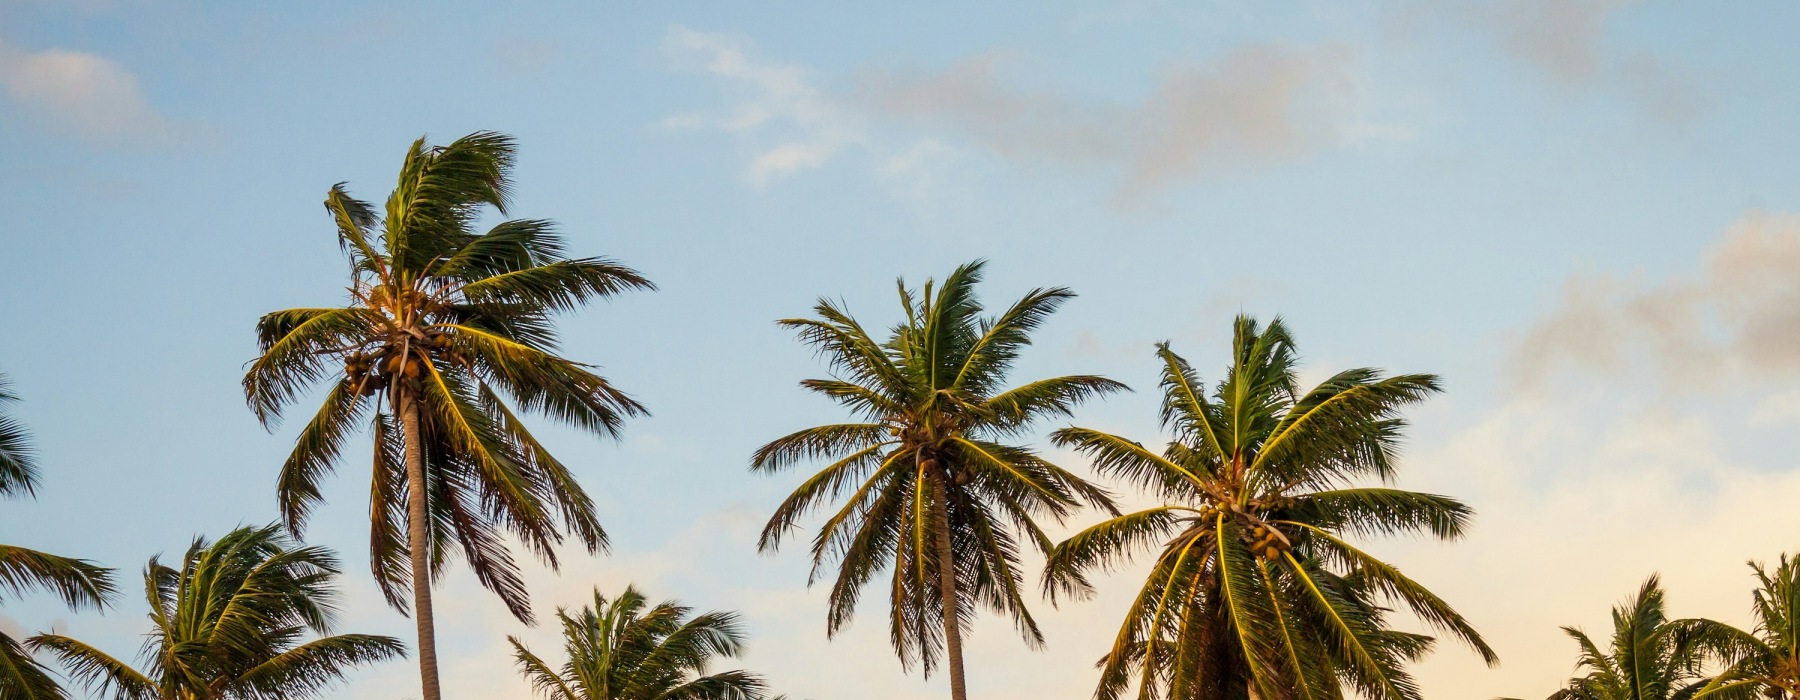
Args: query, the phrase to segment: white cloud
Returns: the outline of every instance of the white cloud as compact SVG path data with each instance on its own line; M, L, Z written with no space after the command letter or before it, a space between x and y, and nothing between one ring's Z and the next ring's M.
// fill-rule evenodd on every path
M63 131L94 142L119 142L127 139L167 137L173 131L171 123L149 105L134 75L118 62L95 54L53 48L35 52L26 50L0 40L0 86L13 103L49 128Z
M708 128L742 134L758 131L778 131L773 143L760 146L745 175L753 183L762 185L777 177L824 165L847 146L864 141L862 130L812 83L805 68L758 57L747 40L722 34L700 32L678 26L671 30L664 46L680 67L718 77L739 90L741 99L728 115L713 117L695 114L674 115L661 122L666 129L689 130Z

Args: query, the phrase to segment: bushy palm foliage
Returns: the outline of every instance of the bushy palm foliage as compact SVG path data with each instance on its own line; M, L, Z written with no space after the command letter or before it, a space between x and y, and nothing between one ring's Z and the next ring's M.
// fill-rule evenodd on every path
M270 700L313 697L354 666L404 655L403 643L389 637L349 634L302 641L308 633L327 634L334 612L330 580L339 572L334 557L319 547L297 547L274 525L258 528L239 528L212 543L197 537L175 568L152 558L144 571L145 591L153 626L141 653L148 665L141 671L96 648L64 635L39 635L28 640L31 647L53 653L72 678L103 695L134 700L208 700L234 698Z
M0 495L7 496L26 495L34 495L38 470L28 433L22 424L10 414L0 412ZM4 374L0 374L0 410L18 401L18 397L10 391L10 382Z
M0 545L0 599L9 596L16 597L34 591L48 591L72 608L102 608L115 593L111 570L85 560L62 557L20 547ZM0 700L56 700L66 697L66 693L18 640L0 632ZM28 432L13 416L0 412L0 497L35 496L38 471ZM16 401L17 397L9 391L5 375L0 375L0 409Z
M1571 679L1564 688L1549 696L1549 700L1687 700L1694 697L1704 684L1703 666L1715 648L1713 641L1717 624L1703 619L1671 620L1667 618L1665 595L1656 576L1649 577L1632 598L1612 610L1613 634L1609 648L1603 649L1583 631L1574 627L1562 628L1579 645L1580 657L1576 669L1583 674Z
M1035 520L1045 516L1061 519L1085 502L1111 507L1106 493L1008 439L1025 434L1041 417L1065 415L1082 400L1124 388L1122 384L1094 375L1056 377L1005 388L1006 374L1036 328L1073 293L1063 288L1034 290L998 316L987 318L975 292L984 265L979 261L959 267L939 287L928 281L921 292L898 285L905 317L882 342L873 337L847 312L827 299L816 304L816 318L782 320L829 360L834 378L804 380L801 385L846 406L859 421L814 427L774 440L754 454L752 469L771 473L814 458L834 460L802 483L777 509L763 531L759 547L772 551L809 511L840 498L845 502L823 525L813 540L814 581L834 562L838 569L829 598L828 634L849 623L864 586L880 571L891 570L890 626L893 646L906 666L919 661L928 675L937 665L940 646L947 648L953 695L963 697L960 639L980 604L1012 618L1030 644L1043 638L1025 605L1019 559L1023 546L1047 549L1050 544Z
M1707 622L1707 631L1717 655L1725 663L1725 670L1705 684L1695 697L1723 700L1750 700L1754 698L1789 700L1800 697L1800 561L1784 555L1772 572L1759 563L1749 563L1761 587L1753 593L1755 626L1748 632L1721 623Z
M652 607L638 590L629 586L622 595L609 601L596 589L592 605L573 613L558 610L567 660L559 670L551 667L515 637L509 637L519 669L548 700L763 700L765 683L759 676L742 670L708 673L714 659L739 657L745 644L736 613L711 612L695 616L692 609L670 600Z
M1163 421L1174 437L1161 453L1120 436L1079 427L1059 430L1053 440L1091 456L1097 470L1135 484L1166 504L1101 522L1054 547L1044 583L1051 596L1088 594L1090 573L1122 566L1141 551L1161 547L1104 660L1096 696L1107 700L1132 696L1143 698L1340 698L1346 686L1369 698L1418 698L1420 692L1404 666L1427 651L1432 638L1390 630L1387 618L1397 603L1437 629L1465 641L1492 664L1496 656L1462 616L1423 586L1349 542L1351 537L1422 532L1444 539L1460 538L1472 514L1469 508L1448 497L1357 484L1364 479L1392 480L1395 448L1405 426L1398 410L1438 391L1438 379L1429 375L1386 376L1374 369L1347 369L1304 393L1297 384L1295 344L1279 318L1264 328L1246 316L1235 320L1231 366L1210 392L1187 362L1162 343L1156 353L1162 365Z
M409 592L420 631L420 659L427 700L437 696L430 584L456 548L487 587L522 621L532 621L527 592L501 535L511 535L554 569L556 548L567 532L595 554L608 542L587 495L568 469L531 436L517 412L537 413L603 436L615 436L625 417L643 414L642 406L584 365L558 356L553 314L628 290L653 288L639 273L604 258L569 259L550 221L506 220L481 233L474 226L487 206L505 213L515 148L511 138L483 131L436 148L416 141L405 156L397 186L381 211L333 186L325 202L350 265L349 303L341 307L297 308L267 314L257 326L261 353L242 380L249 403L264 424L272 426L309 385L326 383L325 402L302 432L279 477L279 501L285 524L297 535L320 500L320 483L334 467L346 439L367 425L375 443L371 501L371 561L376 578L391 604L405 611Z

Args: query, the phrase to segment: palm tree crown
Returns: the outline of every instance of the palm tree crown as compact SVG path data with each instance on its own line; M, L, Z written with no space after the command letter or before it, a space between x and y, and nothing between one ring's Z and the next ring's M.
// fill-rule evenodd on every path
M302 642L309 632L327 635L334 612L331 579L339 572L334 557L320 547L296 547L275 525L235 530L213 543L197 537L175 568L152 558L145 569L145 591L153 626L143 650L148 670L140 671L94 647L63 635L39 635L28 641L33 648L53 652L74 679L101 693L132 700L221 700L229 698L282 699L314 697L352 667L404 655L403 643L390 637L353 634L330 636Z
M1046 416L1065 415L1080 401L1124 388L1120 383L1097 376L1064 376L1004 388L1006 374L1035 329L1073 293L1063 288L1034 290L998 316L986 317L974 291L984 267L980 261L958 267L938 288L928 280L921 294L899 284L905 319L878 342L848 313L826 299L816 305L817 318L780 321L828 358L834 378L804 380L801 385L846 406L861 422L816 426L775 440L755 452L752 470L777 471L814 458L835 460L804 481L778 508L763 531L759 547L772 551L811 509L848 495L843 506L827 520L813 541L814 581L834 561L839 568L829 601L828 632L833 634L849 622L863 587L877 572L892 568L891 639L903 663L921 662L928 675L937 664L940 645L948 647L953 695L962 697L960 638L979 604L1013 618L1030 644L1043 640L1024 603L1019 560L1021 540L1042 550L1050 545L1035 519L1046 515L1060 519L1087 502L1111 508L1107 493L1009 441Z
M564 528L595 554L607 543L588 496L563 464L546 452L504 400L603 436L616 435L623 417L642 414L642 406L582 365L557 356L552 314L631 289L654 288L637 272L602 258L568 259L550 221L509 219L480 234L473 230L477 217L488 205L505 213L515 146L510 137L482 131L435 149L419 139L406 154L398 184L381 212L334 185L325 202L351 266L350 303L341 307L299 308L269 313L257 325L261 353L242 380L250 406L270 427L309 384L330 380L324 404L301 434L278 479L280 504L286 525L297 534L320 499L319 484L336 462L345 439L367 423L377 444L372 497L372 565L387 599L404 610L409 571L407 442L403 423L416 410L419 461L424 462L428 554L434 576L456 542L484 585L498 594L520 620L531 620L526 591L498 533L505 530L553 567Z
M1713 641L1712 649L1725 666L1725 670L1707 683L1694 697L1722 700L1750 700L1756 698L1791 700L1800 697L1800 561L1783 554L1773 572L1756 562L1749 563L1761 587L1753 593L1754 628L1747 632L1721 623L1706 621L1708 639Z
M1418 698L1419 692L1403 665L1426 652L1432 638L1391 630L1385 620L1391 603L1401 603L1426 622L1467 642L1491 664L1495 655L1457 611L1391 565L1353 546L1345 537L1423 531L1447 540L1461 536L1472 511L1451 498L1386 488L1355 486L1358 479L1394 477L1394 452L1405 425L1397 411L1439 390L1433 375L1386 376L1374 369L1348 369L1303 393L1297 383L1295 345L1279 318L1263 329L1249 316L1235 321L1231 366L1210 394L1195 371L1164 342L1156 351L1162 367L1163 421L1175 437L1161 453L1117 435L1077 427L1056 431L1053 441L1091 456L1097 470L1135 484L1167 504L1103 521L1054 547L1044 583L1051 596L1089 594L1091 571L1116 569L1141 550L1161 548L1105 659L1097 698L1129 697L1135 676L1138 698L1340 698L1343 684L1370 698Z
M670 600L652 607L635 588L628 587L620 597L609 601L596 589L592 605L572 614L559 609L567 660L558 671L526 648L516 637L509 637L519 669L548 700L763 700L765 683L759 676L739 669L709 674L709 666L716 657L735 658L741 654L745 642L735 613L711 612L695 616L692 609Z
M1658 577L1653 575L1643 583L1635 595L1612 611L1613 634L1608 649L1602 649L1589 635L1574 626L1562 628L1579 646L1580 654L1576 669L1584 673L1569 680L1566 686L1549 696L1549 700L1690 700L1705 685L1703 666L1716 652L1715 638L1719 623L1700 619L1670 620L1666 613L1666 598Z
M0 599L20 596L33 591L49 591L71 608L103 608L115 594L112 571L87 560L67 558L16 546L0 545ZM0 700L61 700L67 694L18 640L0 631ZM29 435L23 425L10 415L0 412L0 497L34 496L38 472ZM10 391L5 375L0 373L0 409L18 400Z

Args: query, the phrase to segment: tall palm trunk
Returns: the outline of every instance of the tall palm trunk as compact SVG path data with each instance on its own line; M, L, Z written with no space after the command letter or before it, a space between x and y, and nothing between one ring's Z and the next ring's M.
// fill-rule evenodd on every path
M935 470L939 488L939 496L933 503L935 525L940 595L942 600L944 627L952 700L967 700L960 623L958 589L950 535L948 504L953 483L946 470Z
M417 650L422 683L422 700L441 700L441 695L435 641L435 628L431 592L431 575L429 564L427 485L417 396L413 392L403 389L397 394L405 442L405 456L408 484L408 540L413 598L413 613L417 630Z

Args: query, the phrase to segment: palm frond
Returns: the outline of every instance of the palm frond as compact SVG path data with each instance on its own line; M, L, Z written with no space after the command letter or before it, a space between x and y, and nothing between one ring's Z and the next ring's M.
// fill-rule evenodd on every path
M112 570L86 560L63 557L20 547L0 545L0 590L12 596L19 596L33 590L45 590L54 594L71 607L103 608L116 593Z
M1016 433L1048 416L1072 416L1074 408L1084 402L1117 392L1130 390L1124 383L1098 376L1076 375L1035 381L1000 393L983 402L983 407L995 417L991 427L1009 433Z
M330 687L341 679L351 668L405 656L405 645L399 640L391 637L355 634L347 634L318 639L282 652L247 671L230 685L248 695L289 698L310 697Z
M18 495L33 496L38 475L38 469L35 459L35 451L30 441L29 433L19 421L10 415L0 413L0 497ZM4 409L18 400L16 395L10 392L10 382L4 374L0 374L0 409Z
M752 455L752 471L777 471L803 461L828 458L838 458L850 451L860 452L888 444L892 437L888 427L877 423L853 423L824 425L800 430L765 444Z
M638 272L606 258L586 258L570 260L559 260L521 269L502 272L464 284L460 293L472 303L479 305L491 303L522 304L553 311L568 311L594 300L607 298L632 290L654 290L655 286Z
M354 343L371 328L366 311L356 308L298 308L268 313L260 319L257 329L260 356L252 361L242 383L251 409L265 426L272 427L278 423L284 407L299 397L306 387L326 377L335 353Z
M5 634L0 632L0 696L12 700L66 700L67 693L50 674L48 670L34 659L26 647Z
M1473 519L1473 509L1450 497L1385 488L1352 488L1315 492L1295 497L1294 504L1285 510L1289 517L1329 531L1369 536L1381 536L1417 532L1427 532L1443 540L1455 540L1463 537Z
M1197 511L1183 506L1160 506L1112 518L1084 529L1054 547L1047 558L1043 592L1054 601L1058 593L1086 598L1093 589L1086 576L1091 571L1112 572L1129 562L1137 552L1153 546L1190 521Z
M121 700L149 700L159 697L157 684L125 663L87 644L66 636L50 634L42 634L30 638L25 645L35 651L48 652L54 656L72 680L96 691L102 695L110 695Z
M344 441L355 429L355 423L364 419L368 403L346 379L333 385L319 411L302 431L292 452L283 465L277 483L277 490L283 522L291 533L300 536L313 509L324 502L320 490L322 480L329 475L341 454Z

